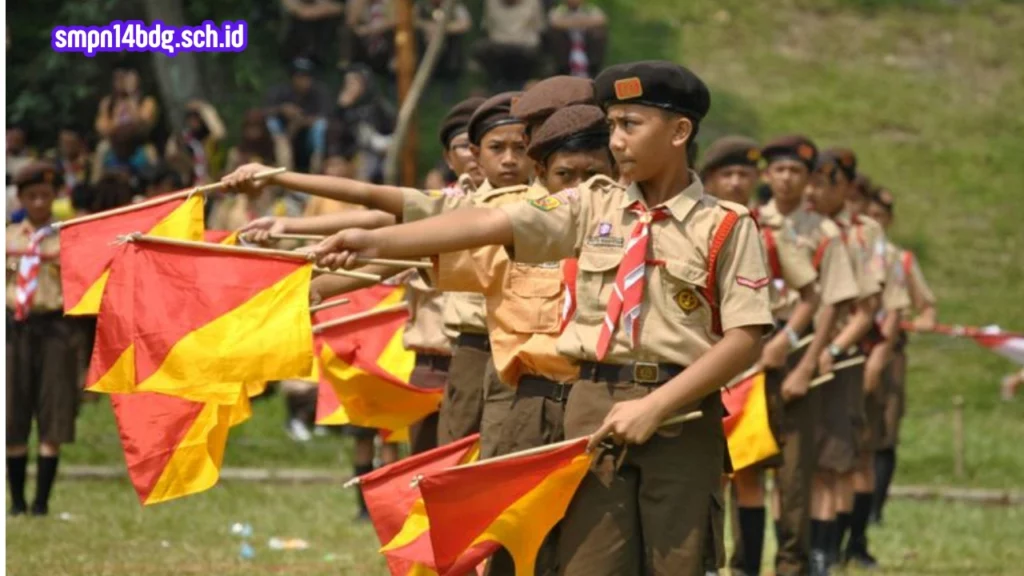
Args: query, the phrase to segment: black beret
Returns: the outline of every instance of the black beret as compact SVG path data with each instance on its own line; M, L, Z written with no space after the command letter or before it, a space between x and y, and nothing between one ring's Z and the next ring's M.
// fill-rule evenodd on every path
M489 98L479 105L470 118L467 128L470 141L475 145L479 145L484 135L492 129L503 125L523 122L511 114L512 102L521 96L522 92L512 91L498 94Z
M581 104L568 106L554 112L535 130L527 151L530 158L538 162L543 162L549 156L571 142L589 143L588 148L607 148L609 133L604 112L598 106Z
M455 104L442 121L439 133L440 141L446 150L450 144L451 140L461 133L467 131L470 118L475 111L486 99L482 97L472 97Z
M16 174L14 180L14 184L18 187L19 191L30 186L43 183L52 185L55 189L61 185L61 176L55 165L49 162L41 161L33 161L19 170Z
M876 190L878 188L866 174L858 174L851 180L859 192L859 193L866 197L870 197ZM838 162L840 170L845 170L840 157Z
M531 125L538 125L557 110L567 106L578 104L594 104L594 88L593 81L589 79L564 75L560 75L547 78L538 82L532 87L525 91L519 99L514 101L511 110L512 115Z
M827 152L838 161L839 167L848 180L852 181L856 179L857 175L857 158L852 149L841 147L828 148Z
M828 152L823 152L816 155L812 170L813 172L820 173L828 177L831 182L835 183L835 176L840 170L838 157Z
M601 72L594 80L595 99L604 108L616 104L639 104L673 111L683 115L698 124L706 115L710 107L710 94L708 88L698 76L683 66L667 61L641 61L610 66Z
M699 170L702 177L719 168L738 165L756 167L761 159L761 153L759 145L755 140L742 136L731 135L720 138L714 141L706 151L703 164Z
M873 190L869 196L872 201L877 203L883 207L889 214L892 214L894 210L894 198L890 190L884 187L880 187Z
M812 140L802 135L786 135L770 141L761 149L761 155L769 164L777 160L788 159L804 163L810 171L815 169L818 155L818 150Z

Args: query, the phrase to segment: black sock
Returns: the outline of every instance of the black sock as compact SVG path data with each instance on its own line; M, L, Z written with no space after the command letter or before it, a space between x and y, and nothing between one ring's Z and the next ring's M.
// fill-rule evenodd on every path
M829 551L830 555L833 559L838 560L846 534L850 524L851 517L851 513L847 512L838 512L829 544Z
M765 507L738 507L740 529L743 540L743 569L746 574L758 574L760 570L765 524Z
M830 525L834 525L834 521L817 520L811 519L811 544L812 550L823 552L827 550L830 530Z
M25 510L27 506L25 496L25 483L27 463L28 459L26 454L21 456L7 456L6 460L7 470L7 475L12 502L12 509L21 511Z
M875 519L880 520L894 474L896 465L896 453L894 447L876 452L875 459L875 487L874 496L872 504L872 512Z
M56 477L59 460L59 456L43 456L39 455L37 463L37 488L35 500L33 506L33 510L44 513L48 511L48 504L52 488Z
M368 516L368 509L361 489L357 491L357 500L359 508L359 514L362 516ZM372 463L370 464L354 465L354 472L356 476L361 476L372 472L374 468Z
M850 519L850 537L847 549L856 552L867 552L867 546L866 531L872 503L873 493L867 492L859 492L855 494L853 510Z

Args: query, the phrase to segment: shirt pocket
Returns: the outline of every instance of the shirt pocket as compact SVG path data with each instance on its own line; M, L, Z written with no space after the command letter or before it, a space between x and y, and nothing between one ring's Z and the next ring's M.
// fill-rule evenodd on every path
M577 292L576 303L576 318L582 320L599 321L603 319L614 285L616 275L624 255L623 251L609 252L584 251L579 254L578 263Z
M511 330L520 333L557 333L561 323L560 301L563 290L561 266L557 262L550 265L528 265L512 262L508 271L506 291L501 304Z
M709 303L705 296L709 273L704 269L687 261L665 261L665 266L659 267L664 298L656 304L664 308L664 315L669 321L689 325L710 325L711 313Z

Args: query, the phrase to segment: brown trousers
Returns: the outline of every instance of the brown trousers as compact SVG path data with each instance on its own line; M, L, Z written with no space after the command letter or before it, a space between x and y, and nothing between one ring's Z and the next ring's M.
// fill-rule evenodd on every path
M59 312L31 315L23 321L8 323L9 329L6 345L7 370L6 395L6 441L9 446L26 445L31 434L33 419L37 424L40 441L58 444L72 443L75 438L75 426L80 396L75 326Z
M454 346L450 365L448 384L440 407L438 425L438 445L445 445L480 431L483 410L485 375L492 362L491 353L468 346Z
M561 573L570 576L613 576L646 574L660 576L703 575L707 567L706 556L711 553L719 566L724 560L720 519L722 506L720 479L725 469L726 447L721 421L724 410L719 396L713 395L700 404L703 418L661 429L645 444L627 447L620 469L616 470L613 455L599 456L577 490L562 522L558 549ZM567 439L595 432L614 403L641 398L650 393L652 388L632 383L611 383L582 380L571 391L566 408L565 431Z
M422 420L410 426L409 432L411 453L416 454L428 451L438 446L438 430L439 412L434 412ZM417 365L410 375L410 384L419 388L428 389L442 389L447 385L449 372L445 370L440 370L430 366Z
M844 369L836 372L833 380L824 384L819 388L820 404L816 428L817 468L841 474L850 472L856 463L858 436L863 427L863 417L854 414L863 414L863 365ZM849 405L856 397L860 402L853 408ZM861 392L852 391L856 386Z
M509 414L516 396L515 389L503 383L498 376L493 361L488 363L484 379L483 405L481 423L480 457L484 459L492 457L498 454L498 446L502 439L503 426Z
M878 446L878 450L894 448L899 443L899 434L906 403L906 377L907 359L904 351L900 350L895 353L890 365L887 367L884 382L884 431Z

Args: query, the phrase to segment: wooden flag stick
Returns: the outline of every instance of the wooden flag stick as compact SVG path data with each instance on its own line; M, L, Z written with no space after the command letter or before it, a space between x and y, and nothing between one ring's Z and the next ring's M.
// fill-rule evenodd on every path
M424 269L429 269L433 268L433 264L429 262L420 260L402 260L373 258L357 258L356 263L363 265L378 265L398 267Z
M323 241L328 236L311 234L303 234L283 233L281 234L271 234L270 238L274 240L288 240L311 241Z
M858 356L835 364L831 373L822 375L812 380L809 387L812 388L819 386L832 380L835 378L835 372L858 365L864 364L867 359L863 356Z
M326 309L350 303L350 299L345 298L337 300L325 302L320 304L316 305L310 307L310 312L313 313Z
M263 256L273 256L305 261L309 261L313 258L312 254L289 251L243 246L239 246L201 242L145 235L138 232L119 237L129 242L145 242L168 245L193 248L210 251Z
M332 275L369 281L379 283L384 279L379 275L347 270L332 270L324 268L314 267L313 272L320 274ZM308 254L312 257L311 253Z
M408 304L403 302L398 304L393 305L361 312L333 320L314 325L312 329L315 334L327 329L350 323L363 319L408 309Z
M53 224L54 229L58 229L72 225L79 224L104 218L110 216L126 213L179 199L188 197L194 194L202 194L222 187L223 183L219 181L213 183L160 196L141 202L97 213L87 215ZM255 179L260 179L283 173L287 171L285 167L280 167L255 174Z
M800 340L798 342L789 352L791 354L803 349L809 345L814 339L814 334L809 334L811 335L806 336Z

